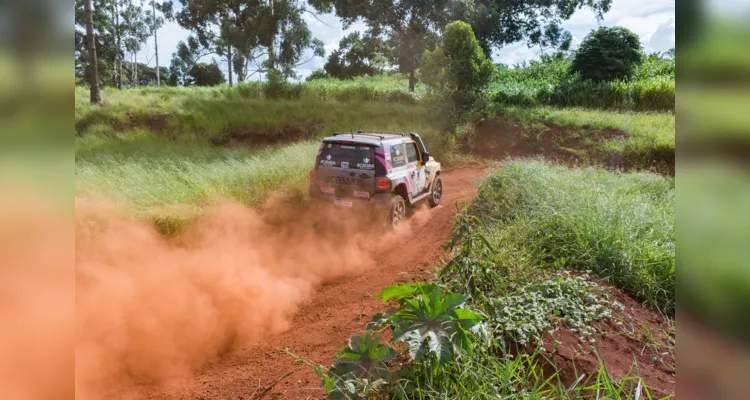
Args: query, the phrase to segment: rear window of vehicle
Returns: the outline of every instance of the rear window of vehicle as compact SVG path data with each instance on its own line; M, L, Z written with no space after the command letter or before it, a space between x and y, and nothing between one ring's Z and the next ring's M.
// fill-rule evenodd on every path
M371 146L355 145L351 145L332 143L325 143L319 161L319 166L324 166L364 170L375 170L375 159L374 148Z

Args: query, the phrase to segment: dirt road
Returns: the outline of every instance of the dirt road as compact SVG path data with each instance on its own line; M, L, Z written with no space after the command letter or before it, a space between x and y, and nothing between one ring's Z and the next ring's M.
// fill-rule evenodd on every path
M418 212L412 219L412 231L399 242L408 240L410 244L382 250L372 256L377 263L377 267L359 275L346 278L320 287L312 298L303 304L295 316L289 330L263 343L236 350L204 366L188 378L174 379L155 385L142 385L137 388L134 398L159 399L254 399L278 378L291 373L266 394L265 398L305 399L326 397L320 386L320 380L311 370L309 366L299 365L288 355L280 353L279 349L288 348L300 357L327 365L332 363L334 354L347 343L349 336L362 330L373 314L383 310L382 301L372 296L384 287L399 282L410 281L430 272L439 262L444 252L441 247L449 235L454 219L456 202L461 206L475 194L477 181L482 175L482 170L462 169L443 174L444 188L443 203L437 208Z

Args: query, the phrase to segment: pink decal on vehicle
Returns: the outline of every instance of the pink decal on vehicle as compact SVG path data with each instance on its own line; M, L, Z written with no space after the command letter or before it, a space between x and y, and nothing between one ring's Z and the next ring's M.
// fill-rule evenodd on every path
M392 168L390 163L387 161L382 157L378 155L379 156L376 156L377 161L387 169L385 170L389 170Z

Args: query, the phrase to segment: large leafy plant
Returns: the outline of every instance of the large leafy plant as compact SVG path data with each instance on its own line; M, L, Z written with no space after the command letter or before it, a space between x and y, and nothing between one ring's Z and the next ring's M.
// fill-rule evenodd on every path
M391 372L388 367L387 363L393 360L398 354L395 350L386 344L380 344L381 336L367 332L350 337L349 344L337 353L334 364L329 370L326 377L322 381L331 399L358 399L362 396L390 381L391 377Z
M373 392L394 381L396 376L403 376L416 369L432 371L454 360L462 354L473 354L471 332L478 332L483 328L482 317L465 308L467 296L442 291L437 285L423 283L388 286L379 293L385 303L395 299L400 306L375 316L368 326L369 331L351 338L349 344L337 354L335 362L322 382L331 398L344 399L355 399ZM392 329L392 344L405 344L411 361L394 373L389 368L388 364L398 356L398 352L386 344L380 344L381 336L371 331L386 328Z

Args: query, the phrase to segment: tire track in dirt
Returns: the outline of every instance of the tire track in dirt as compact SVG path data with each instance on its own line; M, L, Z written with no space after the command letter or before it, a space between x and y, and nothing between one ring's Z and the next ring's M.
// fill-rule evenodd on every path
M266 394L265 398L300 399L326 397L319 380L309 366L297 364L294 359L278 350L288 348L300 357L329 366L336 352L345 345L350 335L361 332L372 315L384 309L381 300L372 296L384 287L394 283L415 280L431 271L445 254L442 247L449 235L454 221L456 203L460 208L475 195L478 181L484 173L479 169L461 169L442 174L444 185L443 203L437 208L419 210L410 220L410 230L389 246L379 246L373 255L378 267L357 276L344 278L320 287L311 299L303 303L295 315L290 329L263 343L236 350L204 365L190 377L170 380L157 384L142 384L137 387L125 389L119 396L123 398L158 399L252 399L285 374L292 373Z

